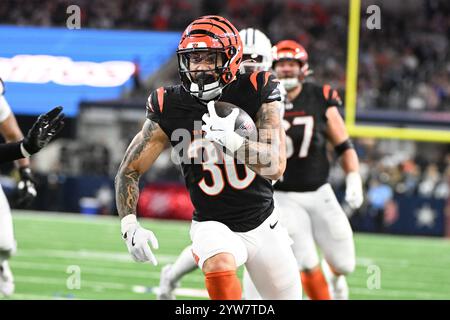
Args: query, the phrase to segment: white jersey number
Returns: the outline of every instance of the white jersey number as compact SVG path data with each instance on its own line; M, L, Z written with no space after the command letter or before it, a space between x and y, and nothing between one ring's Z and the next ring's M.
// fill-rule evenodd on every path
M308 154L313 135L314 121L313 116L301 116L295 117L292 121L292 126L296 126L303 125L304 127L303 139L302 139L298 156L300 158L304 158L308 156ZM294 144L292 138L288 135L286 135L286 157L289 158L293 156L294 150ZM286 132L290 129L291 125L287 120L283 120L284 128Z
M214 147L212 143L204 139L195 139L188 149L188 154L191 159L196 157L196 156L203 147L205 160L202 164L203 170L209 172L212 180L212 184L208 186L204 177L198 184L199 186L204 193L210 196L214 196L220 194L223 190L225 186L225 182L224 175L229 185L235 189L242 190L249 186L256 176L256 173L245 166L245 177L242 179L238 177L236 166L234 158L229 155L223 153ZM224 170L217 164L222 162L224 165Z

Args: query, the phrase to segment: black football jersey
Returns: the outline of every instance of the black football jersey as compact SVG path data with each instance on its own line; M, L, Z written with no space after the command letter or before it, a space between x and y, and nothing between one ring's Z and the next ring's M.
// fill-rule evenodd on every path
M316 84L305 82L299 95L291 102L285 102L285 110L283 122L286 133L287 157L287 166L282 178L275 185L275 190L301 192L314 191L327 182L329 171L329 162L326 148L327 136L326 132L327 126L327 120L326 113L329 106L339 106L341 101L336 90L331 89L329 85L320 86Z
M210 220L222 222L235 232L245 232L253 229L260 225L273 211L273 187L270 180L263 178L229 155L223 152L220 147L204 139L201 128L202 122L201 118L207 111L207 106L187 92L181 85L156 89L149 97L147 105L147 118L158 123L171 142L174 152L181 161L181 165L186 185L190 193L190 197L195 209L193 217L194 221L206 221ZM278 81L269 72L257 72L250 74L241 74L232 82L224 88L222 94L218 100L234 104L248 113L255 122L257 113L263 103L280 100Z

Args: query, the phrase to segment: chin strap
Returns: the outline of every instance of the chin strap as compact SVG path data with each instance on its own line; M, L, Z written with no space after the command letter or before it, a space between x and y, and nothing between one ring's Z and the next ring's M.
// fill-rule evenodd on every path
M199 84L192 82L190 88L190 90L191 94L202 100L204 100L208 101L214 99L219 96L222 92L222 88L220 86L219 80L215 81L215 82L208 84L204 85L201 80Z
M199 87L198 94L198 98L200 98L200 100L203 96L204 86L204 81L203 77L200 77L198 80L198 89Z

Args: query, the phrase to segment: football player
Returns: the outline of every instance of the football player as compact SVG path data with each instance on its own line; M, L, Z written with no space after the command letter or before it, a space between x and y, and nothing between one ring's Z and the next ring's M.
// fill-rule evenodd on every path
M355 252L352 231L347 218L327 180L329 172L329 161L327 155L327 142L332 144L346 174L346 190L345 199L351 208L355 209L361 207L363 200L363 191L358 158L337 107L342 104L337 91L327 86L303 81L311 72L308 63L308 54L298 42L285 40L275 44L273 66L275 73L287 92L287 98L283 123L286 131L287 167L282 177L275 185L275 204L280 213L282 224L287 227L290 236L294 242L292 246L301 274L303 288L310 299L348 299L349 293L345 276L355 269ZM251 288L251 281L244 276L244 287L248 298L257 299L257 291ZM324 270L327 280L321 271L315 244L320 248L326 261ZM331 290L331 297L328 288L327 279Z
M236 275L236 269L244 263L258 291L264 299L301 299L300 279L287 232L278 222L278 215L274 212L272 180L278 180L285 168L285 135L281 124L278 82L269 72L238 73L242 58L242 43L239 33L229 21L219 16L205 16L193 21L183 33L177 50L179 69L182 85L158 88L150 95L147 105L147 119L141 132L137 134L127 150L116 177L116 196L122 234L130 253L135 260L158 264L148 242L155 248L159 247L154 233L141 227L136 218L136 205L139 194L138 182L140 177L152 164L168 143L172 144L180 159L185 181L195 208L190 233L193 254L198 266L204 274L206 288L211 299L240 299L242 294L240 282ZM220 117L216 114L215 101L228 102L240 107L253 119L258 129L259 141L243 138L234 131L239 109L234 109L227 117ZM190 141L186 151L185 145L179 146L186 139Z
M243 73L251 73L259 71L269 71L272 65L272 45L269 39L264 33L257 29L251 28L247 28L239 31L243 44L243 55L241 69ZM173 291L179 284L180 279L185 275L195 270L198 266L192 256L192 251L191 246L187 246L173 264L165 265L161 271L160 283L159 290L156 297L161 300L170 300L175 299Z
M0 162L6 162L15 160L19 170L20 178L18 185L19 204L27 205L35 198L37 194L30 168L30 162L28 158L30 155L37 152L46 145L55 134L62 128L63 124L62 119L63 115L58 115L62 108L53 109L53 113L41 116L25 138L22 133L13 114L9 105L4 96L4 84L0 78L0 132L8 144L2 144L0 152ZM0 295L9 296L13 294L14 290L14 283L13 276L8 263L9 258L13 255L16 250L16 243L14 239L12 218L9 203L0 185Z

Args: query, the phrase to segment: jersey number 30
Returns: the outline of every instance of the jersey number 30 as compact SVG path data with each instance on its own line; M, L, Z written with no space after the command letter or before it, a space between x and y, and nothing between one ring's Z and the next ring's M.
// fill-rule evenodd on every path
M234 158L228 155L218 151L212 143L203 139L197 139L193 141L188 150L189 158L194 158L198 155L198 151L204 150L204 155L207 160L202 163L203 171L208 171L211 176L212 184L208 185L204 177L198 184L199 186L204 193L210 196L214 196L221 193L225 186L225 182L224 175L229 185L235 189L240 190L247 188L252 182L256 176L256 173L245 166L245 178L239 178L237 173L236 164ZM224 164L222 168L217 164L222 163ZM224 157L221 160L220 157Z

